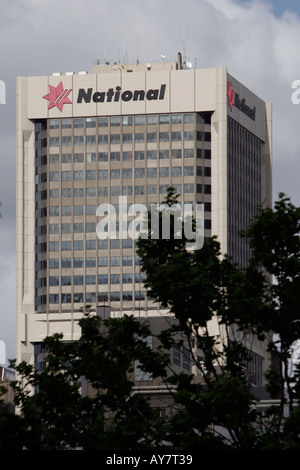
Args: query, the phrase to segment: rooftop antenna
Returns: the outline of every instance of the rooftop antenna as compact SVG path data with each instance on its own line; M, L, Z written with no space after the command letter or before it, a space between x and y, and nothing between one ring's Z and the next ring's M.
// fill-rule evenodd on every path
M183 25L183 67L185 70L186 66L186 57L185 42L185 25Z
M139 65L139 39L137 35L137 55L136 64Z

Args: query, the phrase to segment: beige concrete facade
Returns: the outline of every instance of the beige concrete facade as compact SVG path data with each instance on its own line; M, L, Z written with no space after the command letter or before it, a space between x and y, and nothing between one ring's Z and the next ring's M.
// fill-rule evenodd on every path
M17 81L17 360L34 361L34 344L41 343L46 335L61 331L67 340L77 339L80 334L77 322L81 315L79 307L95 294L94 308L108 291L111 308L117 312L129 311L137 315L161 315L149 298L141 296L134 277L141 273L134 263L134 248L119 247L117 251L99 251L99 246L88 251L87 244L92 245L96 235L86 231L75 233L72 227L94 223L97 217L87 212L103 202L118 203L118 195L130 190L128 202L148 204L164 200L165 186L176 185L181 188L181 202L205 203L205 235L217 235L224 253L229 252L235 241L229 229L232 201L228 185L233 184L229 176L229 128L233 129L231 138L234 143L236 128L249 147L244 158L254 158L253 171L256 177L247 176L254 189L250 205L259 202L271 203L271 128L272 124L271 107L231 76L226 68L181 70L175 62L170 64L119 67L115 66L96 66L93 73L57 74L46 77L19 77ZM106 274L111 281L112 276L122 276L117 287L109 281L103 286ZM80 174L96 176L96 180L85 179L83 184L74 178ZM74 249L81 241L84 246L81 254ZM112 259L121 259L120 265L112 266ZM129 182L123 175L128 171L132 176ZM61 247L63 243L71 248L66 253ZM56 244L60 246L56 253L50 250ZM132 291L132 298L124 296L124 292ZM110 175L119 173L123 176L115 179ZM134 276L129 288L125 283ZM231 106L229 92L232 88L233 92ZM94 282L90 288L87 277ZM81 192L78 200L73 195ZM53 213L59 207L59 216ZM103 182L103 174L109 175ZM242 251L235 253L238 259ZM85 276L81 285L80 276ZM67 267L62 266L62 259Z

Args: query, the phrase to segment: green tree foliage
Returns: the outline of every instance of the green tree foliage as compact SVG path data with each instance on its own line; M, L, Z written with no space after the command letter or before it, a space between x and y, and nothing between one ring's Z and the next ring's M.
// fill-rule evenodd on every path
M245 268L240 268L220 253L220 246L215 237L207 239L201 249L194 251L187 249L183 229L181 238L173 235L174 217L170 217L170 239L151 238L151 223L148 238L141 238L138 243L138 252L146 278L146 286L159 306L169 309L174 320L167 329L158 335L159 347L152 350L144 340L153 333L146 324L132 317L104 320L88 313L80 321L82 334L78 342L66 342L60 334L46 338L47 356L46 368L42 372L25 363L15 364L19 379L15 384L15 403L19 411L15 417L0 408L0 448L38 449L157 449L167 445L175 449L299 449L300 415L298 405L300 390L300 366L290 367L294 342L300 339L299 318L300 247L299 242L300 209L295 208L284 195L280 195L273 209L260 207L257 215L249 229L240 235L248 238L252 251L251 259ZM273 398L280 400L266 410L261 412L248 379L248 369L251 359L251 345L254 340L264 342L273 361L267 374L268 390ZM134 387L134 364L137 360L141 368L166 385L174 401L173 412L162 421L156 409ZM172 362L172 349L176 347L189 349L192 358L194 376L191 372L177 373ZM177 202L177 197L170 188L165 202L171 209ZM81 394L84 381L88 381L93 393L88 395ZM289 418L283 414L286 404L289 408Z

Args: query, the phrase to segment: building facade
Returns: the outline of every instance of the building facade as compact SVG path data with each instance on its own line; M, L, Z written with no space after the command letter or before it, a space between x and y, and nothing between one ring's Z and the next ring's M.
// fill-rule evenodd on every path
M82 305L109 305L113 316L125 312L140 316L160 316L167 313L159 311L143 287L143 276L135 250L135 240L129 237L100 239L96 232L98 221L97 208L104 204L113 205L117 217L120 212L120 197L126 197L127 205L142 204L148 207L164 200L169 185L174 187L182 203L204 204L204 236L217 235L223 252L242 264L246 262L249 251L235 232L246 227L254 214L258 203L271 204L271 107L231 76L226 68L204 69L185 69L179 61L161 64L97 65L90 74L86 72L60 74L44 77L19 77L17 83L17 359L38 363L44 336L62 331L66 340L76 340L80 334L78 322Z

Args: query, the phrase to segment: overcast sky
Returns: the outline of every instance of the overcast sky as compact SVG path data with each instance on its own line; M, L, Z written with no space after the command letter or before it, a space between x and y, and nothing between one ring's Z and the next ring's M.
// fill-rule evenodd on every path
M232 75L264 100L273 103L273 194L275 199L280 191L285 192L295 205L300 205L299 175L300 171L300 106L292 103L292 82L300 78L300 2L296 0L184 0L71 0L0 0L0 79L6 83L6 104L0 104L0 135L1 177L0 194L1 207L0 232L0 338L6 345L6 359L15 357L15 201L15 89L17 76L50 75L54 72L63 72L86 70L91 72L96 59L121 62L125 59L129 61L152 62L161 60L161 54L165 54L167 60L176 60L178 50L185 53L189 61L201 68L225 66Z

